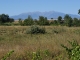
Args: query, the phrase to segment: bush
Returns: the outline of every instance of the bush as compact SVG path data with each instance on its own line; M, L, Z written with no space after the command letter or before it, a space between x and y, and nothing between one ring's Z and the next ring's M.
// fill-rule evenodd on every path
M37 50L33 52L27 52L28 59L30 60L51 60L52 58L51 53L48 49L44 50ZM51 59L50 59L50 58L51 58Z
M77 41L74 40L73 42L69 41L67 41L71 44L72 48L69 48L63 45L60 45L64 48L65 48L68 54L70 60L80 60L80 46L77 42Z
M7 58L11 56L11 54L15 51L13 50L11 51L4 56L3 57L1 60L7 60Z
M30 34L35 34L42 33L42 34L46 33L45 28L44 27L40 28L39 26L33 25L34 26L30 26L32 27L26 32Z

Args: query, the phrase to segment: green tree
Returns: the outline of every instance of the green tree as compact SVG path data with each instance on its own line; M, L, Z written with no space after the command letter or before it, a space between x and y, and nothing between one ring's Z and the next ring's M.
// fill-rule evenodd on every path
M49 25L49 20L48 22L47 17L39 16L39 25Z
M19 17L19 21L18 21L21 26L23 25L22 19L20 18Z
M11 22L9 23L14 22L14 19L9 17L9 15L5 14L1 14L0 17L0 24L8 23Z
M57 20L52 20L52 22L51 20L49 24L52 25L58 25L58 24Z
M10 20L8 15L2 14L0 16L0 21L3 23L11 21Z
M66 26L71 27L72 25L72 19L67 13L64 17L64 22Z
M58 18L58 24L61 24L62 18L60 15Z
M79 18L78 24L80 27L80 20ZM80 10L79 8L78 13L80 16Z
M34 22L31 16L29 15L27 19L24 20L24 25L33 25L34 23Z
M80 14L80 8L78 11L78 14Z
M79 22L77 18L74 18L73 21L73 26L78 26L79 24Z
M34 19L34 25L38 25L39 23L37 19Z
M53 25L58 25L58 24L57 20L54 20L53 23Z
M14 19L12 18L8 18L11 20L8 22L14 22Z
M49 25L49 22L46 16L44 19L44 25Z
M44 25L44 17L43 16L39 16L39 25Z

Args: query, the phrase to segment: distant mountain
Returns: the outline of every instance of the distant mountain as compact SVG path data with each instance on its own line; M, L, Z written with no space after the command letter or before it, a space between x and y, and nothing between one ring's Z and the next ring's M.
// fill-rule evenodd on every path
M20 18L23 19L25 19L29 16L27 15L31 15L33 19L38 19L40 17L38 16L43 16L48 18L49 19L54 18L55 19L59 16L60 16L64 17L65 15L65 13L58 12L54 11L44 12L40 12L36 11L38 12L30 12L19 14L20 15L11 16L11 18L14 18L16 20ZM69 14L72 18L77 17L75 18L80 18L80 16L79 15Z

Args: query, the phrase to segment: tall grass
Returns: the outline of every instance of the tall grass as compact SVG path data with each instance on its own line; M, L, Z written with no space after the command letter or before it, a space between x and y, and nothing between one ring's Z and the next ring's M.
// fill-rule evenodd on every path
M60 44L64 44L69 47L70 47L69 42L68 44L67 40L72 40L74 39L78 41L79 44L80 42L80 35L75 32L76 31L78 30L79 32L80 28L80 27L69 27L61 26L63 27L57 26L45 26L46 32L48 33L44 34L36 34L38 35L34 34L36 35L32 34L33 35L29 34L26 34L26 31L31 27L29 26L0 26L0 60L8 51L12 50L16 51L14 53L10 58L10 59L15 60L31 60L28 55L30 55L27 53L32 52L34 52L40 49L40 50L44 50L49 49L50 53L51 51L51 56L53 57L48 57L47 59L49 60L49 59L52 60L61 59L61 60L65 58L66 59L64 60L68 60L67 57L66 51L64 51L64 50L60 45ZM54 33L54 31L56 31L59 33ZM47 58L44 58L44 60L46 59ZM62 58L63 56L64 58Z

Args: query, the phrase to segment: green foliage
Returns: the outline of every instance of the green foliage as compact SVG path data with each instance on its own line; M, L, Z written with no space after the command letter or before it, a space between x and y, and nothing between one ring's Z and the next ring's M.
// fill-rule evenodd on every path
M9 17L9 15L5 14L0 14L0 25L11 26L12 25L16 25L17 26L18 25L25 26L38 25L54 25L54 26L58 25L71 27L72 26L80 26L80 20L76 18L72 19L71 16L70 17L67 13L64 17L64 19L63 21L61 16L58 16L58 20L54 20L55 21L49 22L50 21L46 18L48 17L40 16L39 15L39 20L35 19L33 21L33 19L29 14L28 18L23 21L20 19L19 18L19 23L10 24L15 21L14 20L14 19ZM80 8L78 11L78 14L80 14ZM52 17L51 20L53 20L53 19Z
M14 22L14 19L13 18L9 18L9 16L5 14L1 14L0 17L0 24L2 24L8 22Z
M34 22L31 16L29 15L27 19L24 20L24 25L33 25L34 23Z
M9 21L10 23L15 21L14 20L13 18L9 18Z
M32 56L33 54L33 56L32 60L42 60L42 58L40 52L41 51L36 51L38 52L33 52Z
M72 25L72 19L67 13L64 17L64 22L66 26L71 27Z
M28 59L33 60L41 60L48 59L52 57L48 49L44 50L38 50L34 52L30 53L32 52L27 52L27 55Z
M44 54L46 57L50 55L50 53L48 49L46 49L45 51L44 49Z
M4 40L4 38L2 37L0 37L0 41Z
M80 14L80 8L78 11L78 14Z
M11 26L13 24L11 23L3 23L3 26Z
M34 25L32 26L31 26L30 30L26 33L35 34L41 33L44 34L46 33L46 31L44 27L40 28L39 26Z
M73 21L73 26L79 26L79 20L76 18L74 18Z
M34 19L34 25L39 25L39 23L37 19Z
M58 18L58 24L61 24L62 18L60 15Z
M48 22L47 17L39 16L39 25L49 25L49 20Z
M53 20L55 21L51 21L50 24L51 25L57 26L58 24L57 20Z
M1 60L6 60L9 56L10 58L11 54L15 51L13 50L11 51L4 56Z
M68 53L69 59L74 60L80 60L80 46L77 42L77 41L74 40L73 42L69 41L68 41L72 47L73 48L68 48L68 47L63 45L63 43L61 46L66 49L67 53Z
M21 26L23 26L23 23L21 18L19 18L19 21L18 21Z

